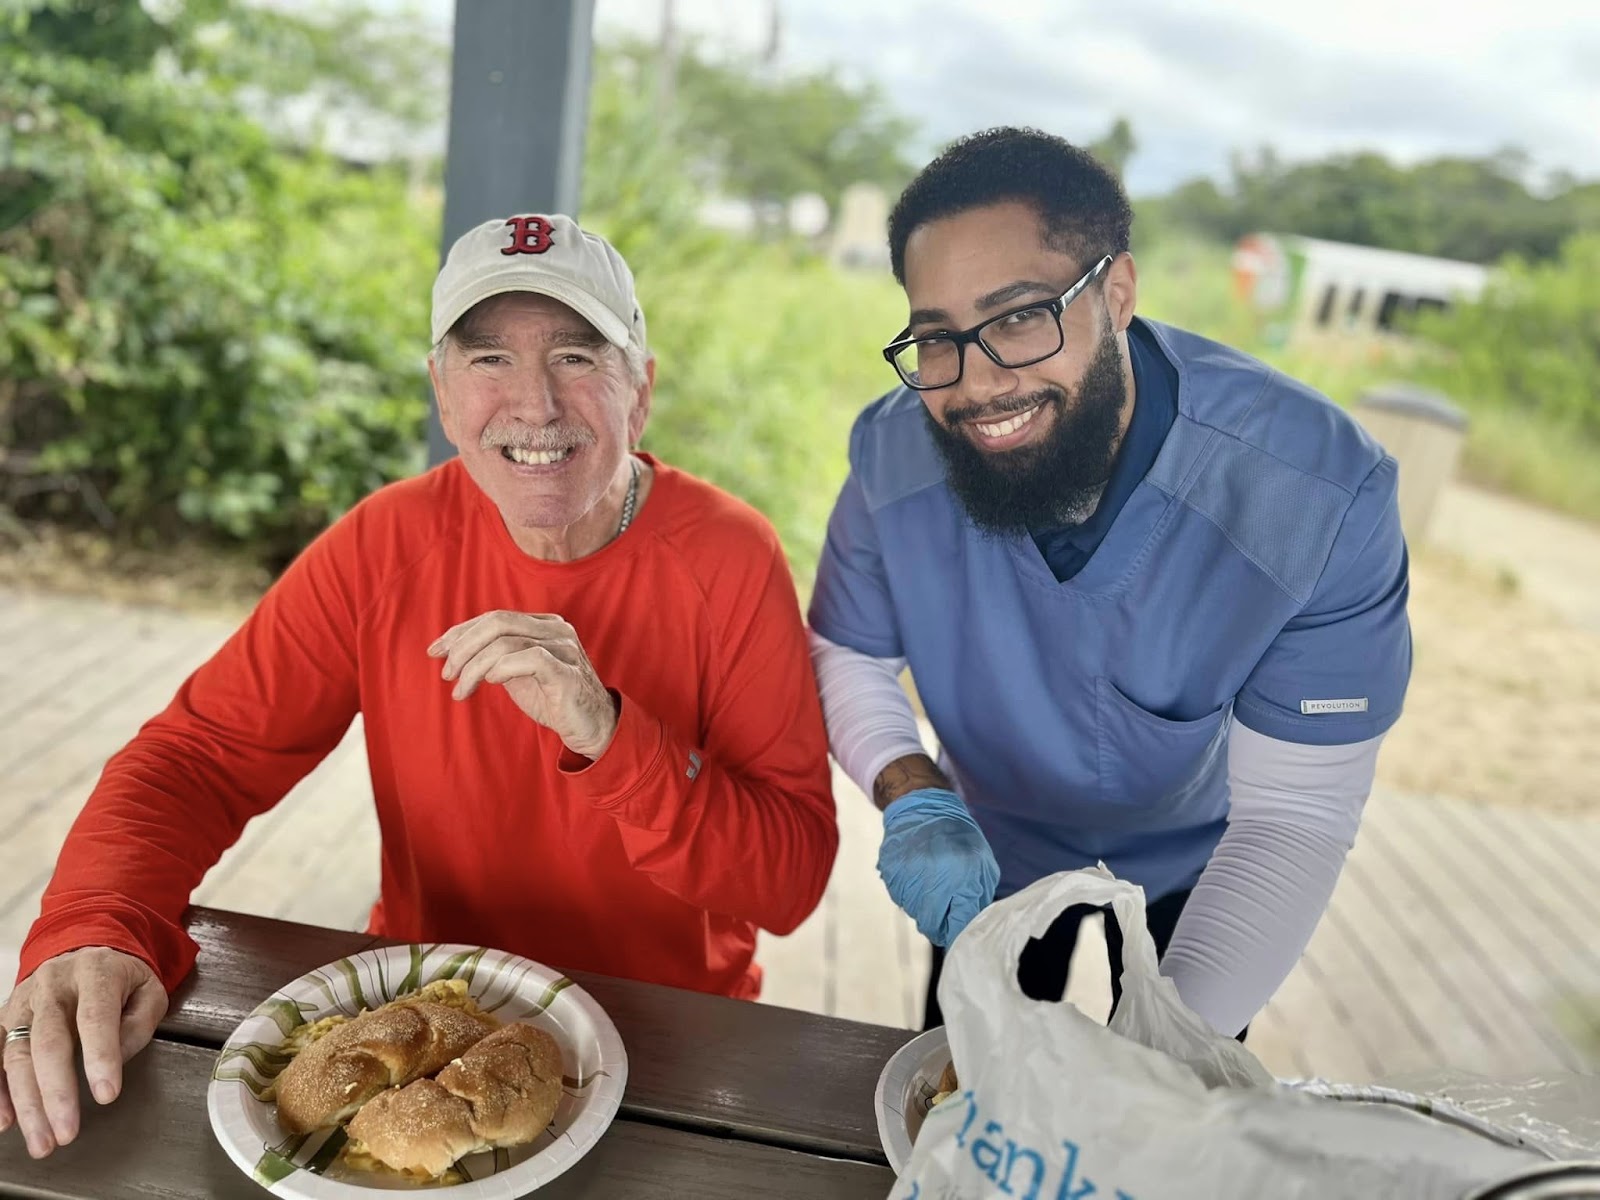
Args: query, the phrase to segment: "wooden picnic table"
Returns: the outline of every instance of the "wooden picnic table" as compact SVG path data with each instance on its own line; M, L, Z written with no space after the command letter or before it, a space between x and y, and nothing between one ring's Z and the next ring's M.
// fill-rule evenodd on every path
M582 972L569 973L610 1015L628 1051L629 1076L619 1115L602 1139L576 1166L536 1193L540 1200L651 1197L885 1197L894 1183L878 1139L872 1096L884 1063L913 1033ZM235 1166L212 1135L205 1095L217 1051L252 1008L278 988L314 968L386 942L371 936L196 907L187 926L201 948L197 968L178 992L151 1045L127 1065L123 1096L103 1110L84 1092L84 1123L76 1142L34 1162L15 1130L0 1137L0 1196L60 1200L256 1200L269 1194Z

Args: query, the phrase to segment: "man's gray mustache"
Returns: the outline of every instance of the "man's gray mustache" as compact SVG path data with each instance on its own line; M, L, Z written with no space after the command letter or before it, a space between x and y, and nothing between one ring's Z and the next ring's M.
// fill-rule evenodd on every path
M551 452L595 444L596 439L591 431L579 429L525 430L486 430L480 438L481 449L489 450L507 448L535 452Z

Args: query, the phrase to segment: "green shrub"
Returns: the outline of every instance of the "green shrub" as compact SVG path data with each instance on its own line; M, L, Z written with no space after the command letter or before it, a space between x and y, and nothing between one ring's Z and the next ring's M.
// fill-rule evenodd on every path
M180 521L259 544L268 556L294 549L375 486L418 468L426 385L421 356L436 217L410 203L402 179L386 171L360 175L318 156L292 156L279 150L221 94L195 81L143 72L119 74L70 56L31 54L13 44L0 59L0 303L9 316L0 329L0 431L9 445L39 452L45 468L81 473L97 483L123 527L161 534Z
M1502 263L1479 302L1457 306L1449 312L1423 315L1416 331L1446 352L1432 361L1425 372L1469 407L1521 413L1600 444L1600 234L1581 234L1566 241L1557 260L1531 264L1515 256Z

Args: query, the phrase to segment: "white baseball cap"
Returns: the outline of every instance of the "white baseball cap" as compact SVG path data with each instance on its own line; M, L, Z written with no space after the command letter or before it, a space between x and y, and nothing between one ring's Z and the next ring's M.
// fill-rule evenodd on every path
M530 292L555 298L589 321L612 345L645 348L645 321L634 291L633 275L623 258L603 237L583 231L573 219L563 214L526 214L486 221L461 236L452 246L434 284L432 299L432 342L437 345L466 311L487 298L509 292Z

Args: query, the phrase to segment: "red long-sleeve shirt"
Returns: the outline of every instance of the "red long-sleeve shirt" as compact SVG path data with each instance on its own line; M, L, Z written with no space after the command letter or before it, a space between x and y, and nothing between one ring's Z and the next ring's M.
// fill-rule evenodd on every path
M838 846L825 734L795 592L775 531L754 509L659 462L650 498L622 538L570 564L533 560L517 549L492 504L455 460L414 479L381 489L333 526L298 558L232 638L182 686L172 703L111 760L69 836L21 955L20 978L51 956L85 945L111 946L147 960L170 992L193 965L196 949L179 924L192 891L252 817L267 810L338 743L358 710L362 715L382 838L381 889L369 929L392 938L491 945L551 964L744 997L756 996L755 928L789 932L819 903ZM492 684L457 703L426 648L449 627L494 609L559 614L571 623L602 681L622 697L614 742L596 763L574 756Z

